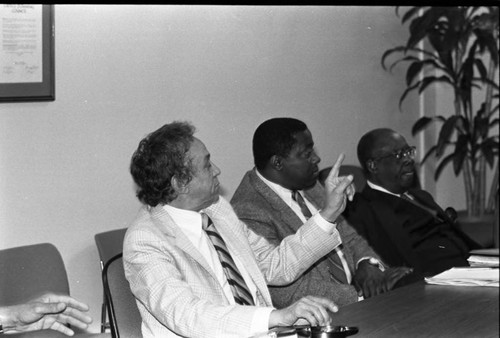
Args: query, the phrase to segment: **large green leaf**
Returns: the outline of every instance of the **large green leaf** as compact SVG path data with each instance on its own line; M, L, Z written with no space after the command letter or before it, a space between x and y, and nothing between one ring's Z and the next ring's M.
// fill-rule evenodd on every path
M427 59L423 60L417 59L417 60L413 62L407 70L406 79L407 86L411 85L411 84L416 76L418 76L420 72L424 73L425 74L423 70L428 66L432 67L435 70L440 70L444 72L449 75L448 70L448 69L435 60L431 59Z
M424 130L432 121L433 123L433 118L427 117L428 116L423 116L416 121L412 128L412 136L414 136L419 132L422 130Z
M463 163L467 155L467 137L464 135L459 135L455 144L455 148L453 156L453 167L455 175L458 175L462 169Z
M420 81L411 86L406 88L401 97L399 101L399 109L401 110L402 103L409 92L410 92L418 88L420 84Z
M442 171L447 165L447 164L453 160L454 156L454 154L453 153L443 158L443 159L438 165L435 172L434 177L435 181L436 179L437 181Z
M417 57L413 56L406 56L406 57L399 59L392 63L389 69L390 72L392 72L393 68L397 66L399 63L404 62L415 61L419 61L421 60Z
M474 62L474 64L480 75L480 79L483 80L483 79L487 79L487 75L488 76L486 67L484 65L483 61L480 59L475 59Z
M381 64L384 70L387 70L386 61L387 58L393 54L397 53L401 53L405 55L409 53L415 53L420 54L420 53L430 58L437 58L434 54L427 51L423 49L417 48L412 48L408 49L407 47L403 46L399 46L388 50L383 53L381 60ZM420 60L420 58L415 56L411 55L396 61L395 62L407 61L416 60ZM392 69L394 65L392 63L391 69Z
M432 76L425 77L420 83L419 94L423 92L429 85L436 83L445 83L449 84L454 87L454 84L448 75L443 75L438 77Z
M431 7L423 12L422 16L417 17L413 19L409 26L410 36L407 42L407 47L413 47L426 37L433 28L438 20L442 15L446 13L446 7Z
M407 11L404 15L401 21L402 21L402 25L403 24L408 20L413 17L413 16L418 15L418 11L423 8L426 8L422 6L415 6ZM396 9L396 15L398 15L398 6Z
M489 126L489 119L487 115L485 113L485 103L482 103L480 108L476 113L474 119L474 130L475 138L477 139L480 137L484 139L487 138L490 127Z
M441 128L438 139L437 147L436 152L436 156L441 157L450 141L450 139L455 129L455 128L456 123L458 118L459 120L459 116L453 115L447 119Z
M424 116L420 118L414 123L414 124L412 128L412 136L414 136L419 132L425 129L430 123L438 121L442 122L446 121L446 118L442 116L438 116L430 117Z
M491 138L490 138L483 142L480 147L481 151L490 167L493 167L495 159L495 154L498 154L498 149L499 145L496 141Z
M422 160L421 163L422 164L434 153L435 153L437 146L435 145L433 146L427 151Z

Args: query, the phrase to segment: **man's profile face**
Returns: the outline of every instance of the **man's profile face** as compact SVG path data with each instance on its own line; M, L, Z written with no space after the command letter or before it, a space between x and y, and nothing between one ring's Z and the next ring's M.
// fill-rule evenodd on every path
M394 193L399 194L407 191L413 184L415 177L415 163L413 158L405 157L398 159L394 156L388 156L403 149L408 149L409 147L404 137L394 132L383 133L376 141L372 153L373 158L387 156L376 161L376 169L372 173L372 178L373 182Z
M299 132L294 135L296 142L287 157L283 158L281 174L283 186L291 190L300 190L310 188L315 185L319 172L318 164L321 160L314 150L314 143L310 132L307 128L305 131Z
M221 173L218 167L210 160L210 154L203 143L195 137L187 154L188 158L190 158L193 171L193 176L191 180L187 185L190 202L195 206L194 210L199 211L209 206L218 201L219 197L219 188L220 184L217 177Z

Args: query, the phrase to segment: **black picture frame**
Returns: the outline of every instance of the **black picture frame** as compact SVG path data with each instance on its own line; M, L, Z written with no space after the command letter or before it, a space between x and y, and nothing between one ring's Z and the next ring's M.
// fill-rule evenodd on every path
M54 36L55 32L54 19L54 5L42 5L42 34L41 38L42 42L42 82L32 82L4 83L0 82L0 102L48 101L55 101L55 55Z

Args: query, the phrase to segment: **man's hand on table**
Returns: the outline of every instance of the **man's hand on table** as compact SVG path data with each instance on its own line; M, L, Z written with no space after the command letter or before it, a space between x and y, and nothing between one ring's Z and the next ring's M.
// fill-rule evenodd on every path
M369 260L364 260L359 263L352 282L358 291L359 296L363 296L365 298L369 298L388 291L392 289L399 280L413 271L413 269L406 267L394 267L386 268L385 271L380 270L378 266L370 263Z

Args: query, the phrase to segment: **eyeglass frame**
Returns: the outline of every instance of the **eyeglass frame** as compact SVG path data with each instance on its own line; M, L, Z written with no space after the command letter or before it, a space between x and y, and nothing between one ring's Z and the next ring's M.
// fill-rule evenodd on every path
M389 154L381 156L371 159L373 162L378 161L389 157L394 156L398 161L409 157L413 159L415 158L416 152L417 150L415 146L409 146L393 152Z

